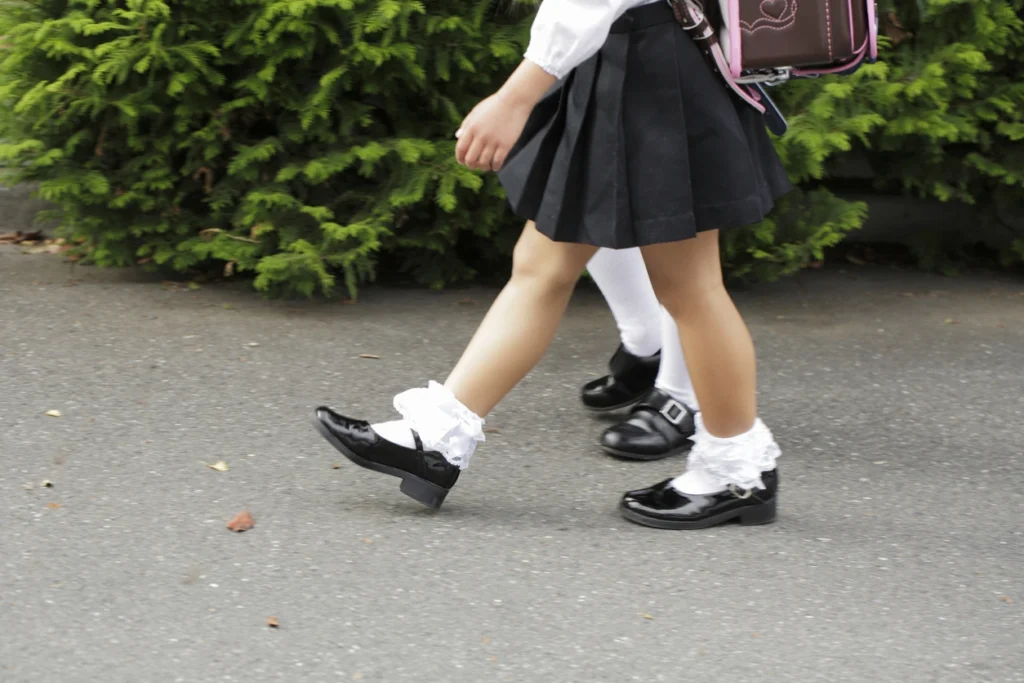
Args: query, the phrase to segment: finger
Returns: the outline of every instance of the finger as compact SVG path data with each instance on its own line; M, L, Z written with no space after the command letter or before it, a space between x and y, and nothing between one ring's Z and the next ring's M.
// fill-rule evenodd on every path
M461 135L458 140L456 147L456 160L461 165L466 165L466 156L474 140L474 137L471 131L463 130Z
M480 170L488 171L492 170L492 162L495 152L495 146L490 145L485 147L480 156L478 161Z
M475 170L481 170L479 160L485 148L485 141L480 137L475 137L465 156L465 164L466 166Z
M505 147L500 147L495 150L491 163L491 169L496 172L501 170L507 158L508 151Z

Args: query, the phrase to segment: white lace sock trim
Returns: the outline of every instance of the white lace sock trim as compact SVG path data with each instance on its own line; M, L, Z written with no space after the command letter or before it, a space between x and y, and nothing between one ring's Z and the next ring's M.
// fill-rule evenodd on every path
M672 486L683 492L695 495L711 493L724 490L731 485L744 489L764 489L761 473L775 469L777 458L781 456L781 451L771 432L761 420L757 419L749 431L733 437L723 438L711 435L704 425L702 417L699 413L696 417L696 433L693 438L694 444L688 458L686 473L672 481Z
M484 420L458 401L451 391L436 382L431 381L427 387L408 390L396 396L394 400L395 408L419 435L426 450L439 451L450 463L465 470L478 442L486 441L483 431Z

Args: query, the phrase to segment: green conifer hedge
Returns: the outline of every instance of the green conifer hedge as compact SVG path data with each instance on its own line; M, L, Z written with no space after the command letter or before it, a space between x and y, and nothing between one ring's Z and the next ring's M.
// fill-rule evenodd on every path
M11 181L38 183L40 196L56 205L62 230L88 261L102 265L140 264L177 270L213 269L226 275L252 273L258 290L277 293L353 292L382 268L402 271L434 287L504 268L519 227L507 211L496 178L463 170L453 161L453 130L474 102L493 90L520 58L527 41L531 4L504 0L233 0L3 0L0 10L0 156ZM805 266L865 219L865 206L841 200L827 190L834 161L855 149L867 151L880 187L991 205L995 218L1024 199L1024 112L1022 0L903 0L892 8L902 29L890 26L885 60L848 77L788 84L776 92L792 123L778 147L792 175L804 186L761 225L728 233L724 258L733 276L764 280Z

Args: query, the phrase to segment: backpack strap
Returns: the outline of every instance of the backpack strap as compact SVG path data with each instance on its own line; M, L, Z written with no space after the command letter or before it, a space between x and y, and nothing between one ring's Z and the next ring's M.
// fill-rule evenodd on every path
M723 78L729 88L746 103L754 108L761 114L765 114L766 108L761 102L759 95L749 90L732 78L728 63L720 44L716 31L700 3L696 0L668 0L677 21L695 42L714 72Z

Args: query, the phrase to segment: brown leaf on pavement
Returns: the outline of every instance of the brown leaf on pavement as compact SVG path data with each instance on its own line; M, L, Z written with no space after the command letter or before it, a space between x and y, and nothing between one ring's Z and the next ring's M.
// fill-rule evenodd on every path
M223 461L219 461L213 464L203 463L206 467L221 472L228 471L229 468L226 462Z
M36 231L28 233L23 233L20 231L12 233L4 233L0 234L0 243L16 244L20 244L24 242L33 242L45 239L41 231Z
M276 617L271 616L266 619L266 625L271 628L276 628L274 629L281 627Z
M57 503L49 503L47 506L49 509L54 510L61 508L61 505Z
M496 427L485 427L483 430L484 433L489 433L496 434L500 433L500 429Z
M46 416L54 417L58 417L56 418L62 417L62 415L61 411L57 410L50 410L45 413Z
M235 532L244 532L254 527L254 519L248 510L244 510L237 514L227 525L228 529Z
M359 355L359 358L366 359L379 360L381 356L374 354L365 353Z

